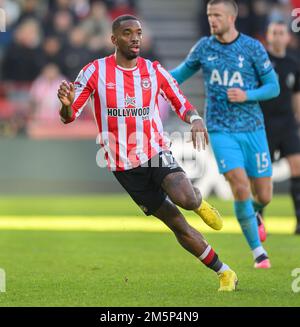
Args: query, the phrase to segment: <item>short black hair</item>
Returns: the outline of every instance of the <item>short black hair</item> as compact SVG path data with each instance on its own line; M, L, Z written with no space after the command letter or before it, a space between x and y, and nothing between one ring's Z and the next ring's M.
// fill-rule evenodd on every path
M285 21L281 19L277 19L279 20L271 20L268 24L266 28L266 33L269 30L270 26L274 24L277 25L285 26L290 33L290 28L289 24Z
M208 3L208 5L215 5L220 4L222 3L226 5L230 5L234 10L236 17L238 14L238 6L236 2L237 1L231 0L210 0Z
M271 20L268 25L274 24L287 26L288 28L289 24L285 21L280 19L278 20Z
M140 20L136 17L132 15L121 15L114 19L113 23L112 24L112 32L114 33L120 26L123 21L132 20L138 21Z

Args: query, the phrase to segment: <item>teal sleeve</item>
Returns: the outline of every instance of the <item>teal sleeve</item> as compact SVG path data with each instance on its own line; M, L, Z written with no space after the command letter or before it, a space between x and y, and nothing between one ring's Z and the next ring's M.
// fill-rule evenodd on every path
M198 71L198 69L196 68L190 68L186 63L186 62L181 63L181 64L171 71L170 72L170 73L176 80L179 84L181 84L188 79Z
M280 88L277 76L273 68L270 72L260 77L262 85L258 88L253 90L250 90L246 91L247 99L247 101L262 101L271 99L277 97L280 93Z

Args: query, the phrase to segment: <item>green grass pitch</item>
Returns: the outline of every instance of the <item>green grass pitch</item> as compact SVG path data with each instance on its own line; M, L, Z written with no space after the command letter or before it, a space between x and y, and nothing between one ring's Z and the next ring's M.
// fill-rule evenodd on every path
M159 221L152 217L145 217L127 195L117 195L116 196L46 197L0 197L0 268L4 269L6 274L6 292L0 293L0 306L195 306L300 306L300 293L294 293L291 286L294 278L290 275L293 269L300 268L300 236L293 235L294 223L292 205L289 198L276 196L267 211L267 227L270 234L266 243L266 248L270 255L273 267L267 271L258 271L253 268L252 257L232 212L232 203L211 198L210 202L216 206L224 216L224 230L219 232L210 231L194 213L187 213L187 218L192 225L202 231L222 260L229 264L237 272L239 279L239 290L234 293L217 293L218 280L215 274L204 266L195 258L180 247L172 233Z

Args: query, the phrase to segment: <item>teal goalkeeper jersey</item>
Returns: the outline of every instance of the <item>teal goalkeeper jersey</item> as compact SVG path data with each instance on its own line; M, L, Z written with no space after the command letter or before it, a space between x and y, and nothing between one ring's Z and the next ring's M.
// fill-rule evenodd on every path
M259 41L252 38L241 33L233 42L225 44L219 42L215 36L201 38L191 50L184 63L191 69L196 71L202 68L204 79L206 95L206 106L205 115L207 127L210 132L214 131L235 132L250 132L265 128L262 112L258 102L254 101L248 101L244 103L230 103L227 96L227 90L230 88L240 88L246 91L256 89L261 85L261 77L268 73L273 69L267 53L264 47Z

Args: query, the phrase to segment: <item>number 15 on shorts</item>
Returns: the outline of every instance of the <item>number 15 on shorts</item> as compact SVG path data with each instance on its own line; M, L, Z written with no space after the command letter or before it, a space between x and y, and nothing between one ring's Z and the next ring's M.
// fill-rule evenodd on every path
M260 175L261 174L268 171L269 165L268 153L266 152L262 152L264 153L256 153L257 171Z

